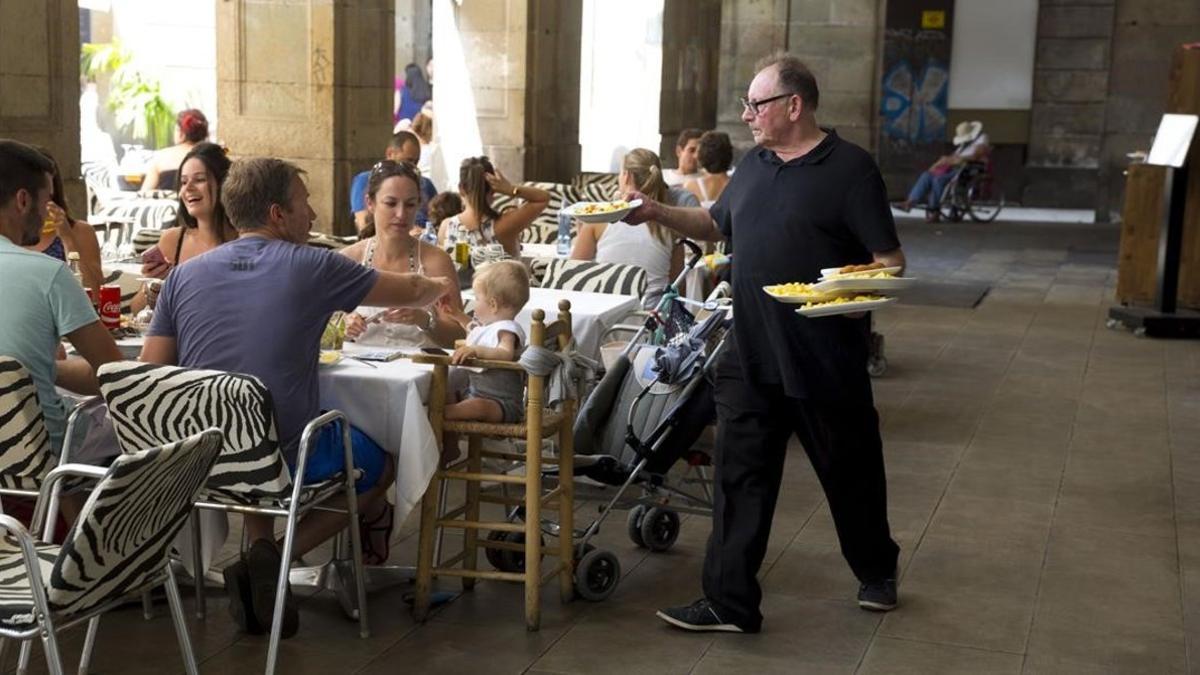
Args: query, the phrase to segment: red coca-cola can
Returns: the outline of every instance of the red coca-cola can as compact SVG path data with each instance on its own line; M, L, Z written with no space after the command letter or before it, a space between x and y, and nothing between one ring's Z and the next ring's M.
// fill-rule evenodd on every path
M120 298L121 290L119 285L105 285L100 287L99 296L99 316L104 327L110 330L116 329L120 327Z

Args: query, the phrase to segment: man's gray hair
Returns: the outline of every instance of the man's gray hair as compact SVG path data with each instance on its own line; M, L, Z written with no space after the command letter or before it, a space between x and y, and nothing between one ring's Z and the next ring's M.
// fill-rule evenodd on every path
M786 52L778 51L758 61L755 68L756 73L773 66L777 67L778 79L783 89L780 93L793 93L799 95L804 102L806 110L815 111L819 106L819 90L815 77L805 63L797 57Z
M269 218L269 209L272 204L277 204L286 210L290 208L290 191L293 178L305 174L303 170L290 162L273 158L250 158L233 163L222 187L220 198L227 216L234 227L239 230L254 230L265 226Z

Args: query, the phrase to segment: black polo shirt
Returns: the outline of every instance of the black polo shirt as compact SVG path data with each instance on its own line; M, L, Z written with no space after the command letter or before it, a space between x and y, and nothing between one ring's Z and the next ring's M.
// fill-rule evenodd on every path
M734 349L748 381L782 385L788 397L833 400L870 398L870 384L866 368L869 321L838 316L809 319L795 313L795 306L777 302L761 289L766 285L790 282L816 282L821 269L873 261L872 252L892 251L900 246L881 174L870 154L827 129L827 136L808 154L785 163L766 148L756 147L745 156L710 212L721 231L733 243Z

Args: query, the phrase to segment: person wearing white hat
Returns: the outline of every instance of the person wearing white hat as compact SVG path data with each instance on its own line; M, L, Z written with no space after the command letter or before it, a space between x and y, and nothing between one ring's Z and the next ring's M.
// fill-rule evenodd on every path
M953 142L956 147L952 154L942 156L927 170L920 175L905 200L895 205L901 210L907 212L915 205L924 201L927 205L927 220L933 222L939 219L938 205L946 184L953 178L958 167L970 161L982 161L991 150L987 134L983 133L983 124L979 121L962 121L956 127Z

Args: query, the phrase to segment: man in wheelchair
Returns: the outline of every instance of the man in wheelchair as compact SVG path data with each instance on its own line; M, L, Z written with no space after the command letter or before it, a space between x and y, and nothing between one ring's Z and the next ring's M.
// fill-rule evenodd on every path
M939 157L927 170L921 173L905 200L895 206L906 213L916 204L926 203L926 219L928 223L940 220L940 202L946 187L961 171L968 170L982 172L985 168L984 162L991 150L987 134L983 133L983 124L978 121L965 121L958 124L953 142L956 146L953 153Z

